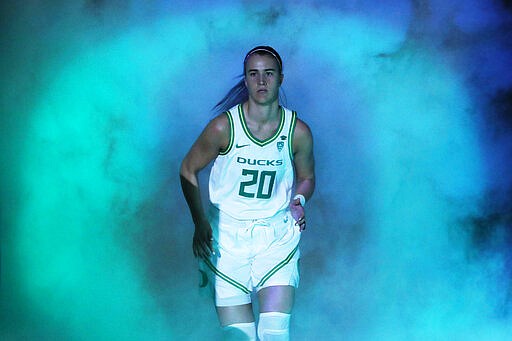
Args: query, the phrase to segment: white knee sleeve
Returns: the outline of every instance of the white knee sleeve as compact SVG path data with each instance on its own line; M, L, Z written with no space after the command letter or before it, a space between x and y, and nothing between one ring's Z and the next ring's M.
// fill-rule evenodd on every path
M260 341L289 341L289 332L290 314L283 313L279 312L267 312L265 313L260 313L259 317L258 330L258 336Z
M251 322L247 323L237 323L229 325L223 327L224 333L224 340L234 340L238 341L239 340L256 341L256 327L255 322Z

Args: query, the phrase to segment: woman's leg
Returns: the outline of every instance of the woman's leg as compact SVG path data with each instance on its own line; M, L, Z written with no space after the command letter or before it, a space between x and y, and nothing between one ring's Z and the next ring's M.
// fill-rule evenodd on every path
M263 288L258 291L258 295L260 312L276 312L291 313L293 306L294 301L295 289L293 286L280 285L278 286L271 286Z
M221 325L224 326L236 323L254 322L255 320L252 308L252 304L247 304L232 306L217 306L216 308L219 320Z
M219 320L224 332L224 340L245 340L256 341L256 333L255 320L252 308L252 304L247 304L232 306L218 306L216 307Z
M259 290L258 294L260 309L259 321L257 330L259 339L262 341L289 341L289 327L291 312L293 307L295 290L294 286L270 286Z

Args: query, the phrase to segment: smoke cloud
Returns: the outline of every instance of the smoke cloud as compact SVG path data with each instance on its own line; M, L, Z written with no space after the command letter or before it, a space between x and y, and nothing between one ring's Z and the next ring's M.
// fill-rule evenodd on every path
M286 102L312 129L315 140L317 191L307 206L309 226L302 237L301 282L292 319L292 340L359 340L506 340L511 333L512 270L512 138L511 7L508 1L286 1L276 5L270 2L223 1L212 5L206 1L102 1L44 4L35 0L2 6L3 39L2 88L2 212L3 248L2 285L4 292L2 336L6 339L153 340L219 338L220 334L212 301L199 293L197 267L191 251L192 223L178 183L179 163L212 114L211 109L241 74L244 53L257 44L273 45L283 56Z

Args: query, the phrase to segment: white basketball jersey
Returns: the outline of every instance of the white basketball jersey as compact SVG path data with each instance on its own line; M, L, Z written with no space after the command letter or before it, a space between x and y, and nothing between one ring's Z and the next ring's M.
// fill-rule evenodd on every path
M246 124L242 105L237 105L226 112L231 128L231 135L228 147L218 155L212 167L209 179L209 194L211 203L220 210L237 219L254 219L272 217L279 211L287 209L290 201L294 179L292 142L296 119L296 113L280 106L281 119L276 132L268 139L260 140L252 135Z

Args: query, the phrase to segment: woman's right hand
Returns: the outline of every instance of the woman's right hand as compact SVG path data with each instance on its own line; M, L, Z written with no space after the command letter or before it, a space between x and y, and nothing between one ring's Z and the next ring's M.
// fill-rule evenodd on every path
M209 258L213 252L213 246L212 244L213 240L212 229L208 221L206 220L200 222L195 225L195 230L193 238L193 252L195 257L205 258Z

